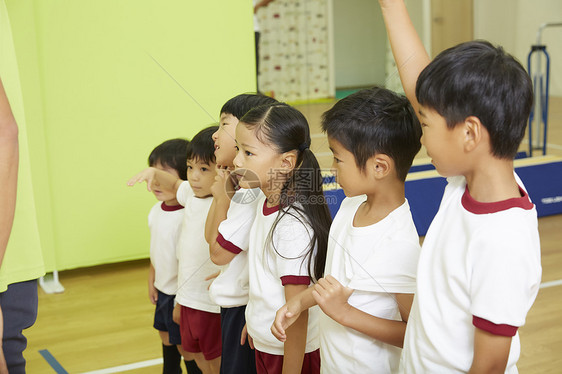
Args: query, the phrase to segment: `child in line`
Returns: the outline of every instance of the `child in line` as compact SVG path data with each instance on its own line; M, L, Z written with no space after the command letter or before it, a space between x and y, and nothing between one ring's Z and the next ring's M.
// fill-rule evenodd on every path
M360 91L341 100L323 115L322 125L334 157L333 164L337 180L346 196L331 225L324 280L288 301L278 312L272 328L272 333L282 341L286 340L286 330L301 312L318 303L323 312L320 317L320 348L323 373L392 373L397 371L409 313L414 296L416 280L416 270L419 254L419 239L404 192L405 179L414 158L420 148L421 128L413 109L406 98L382 88L376 87Z
M516 363L521 353L517 329L524 324L526 316L536 297L541 279L540 250L536 209L514 171L513 160L524 134L533 99L532 82L520 63L501 49L483 41L467 42L444 51L430 62L410 20L403 0L379 0L405 93L419 115L423 131L422 141L438 172L449 179L439 209L432 222L422 247L418 268L417 289L406 333L401 365L404 372L421 372L517 373Z
M178 270L178 287L176 295L177 304L173 314L177 321L179 313L181 340L183 349L194 354L198 366L204 374L218 374L220 370L221 342L220 317L220 308L210 298L208 290L210 279L221 269L210 261L208 247L204 237L204 225L212 200L211 189L216 173L216 168L212 135L219 127L213 126L200 131L192 140L187 149L187 183L167 172L153 168L145 169L130 180L129 185L146 181L149 189L175 193L179 203L185 207L177 253L179 263Z
M211 190L214 198L206 223L206 239L209 244L210 258L216 265L224 265L220 275L211 283L210 294L214 302L221 306L221 327L222 341L221 374L256 373L255 362L255 354L247 342L241 346L240 339L245 322L245 311L248 300L249 281L247 252L249 231L253 223L256 210L257 198L260 193L259 187L253 190L239 189L232 198L225 192L232 187L228 183L230 173L234 168L233 162L236 152L235 131L240 118L252 108L277 102L276 100L260 94L240 94L229 100L223 105L220 115L220 127L213 135L217 168L217 176Z
M181 222L184 214L183 206L178 203L175 194L156 189L152 191L159 202L154 205L149 214L148 221L151 235L150 250L150 266L148 284L149 300L156 306L154 320L154 328L158 330L162 341L163 359L163 374L174 374L181 373L181 357L183 356L188 373L200 373L192 354L183 350L181 346L180 326L173 321L173 311L177 284L178 262L176 254L176 248L180 233ZM169 173L182 180L187 180L186 154L189 141L184 139L172 139L164 142L155 148L150 154L148 160L149 166Z
M319 373L320 366L317 318L317 310L311 309L309 313L303 312L288 332L284 345L272 336L270 329L276 311L289 299L309 287L312 280L320 279L324 268L328 235L331 219L323 194L321 173L316 159L309 148L311 142L308 124L304 116L295 109L285 104L274 104L255 108L244 115L236 129L236 140L239 150L234 161L235 169L234 174L243 188L260 188L263 194L258 201L257 210L250 234L248 255L250 280L249 299L246 310L247 334L256 351L257 373Z

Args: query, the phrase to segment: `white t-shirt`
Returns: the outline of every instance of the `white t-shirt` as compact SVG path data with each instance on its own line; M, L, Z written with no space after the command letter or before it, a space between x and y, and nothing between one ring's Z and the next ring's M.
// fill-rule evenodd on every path
M468 191L464 177L449 178L439 210L432 223L423 244L419 262L417 291L408 322L403 353L401 360L401 369L407 373L432 373L439 372L456 373L467 372L472 364L474 353L474 334L477 327L497 335L513 336L507 365L505 373L517 373L516 363L521 352L517 328L524 324L526 315L536 298L541 278L540 247L536 210L525 191L520 187L523 197L495 203L481 203L473 200Z
M255 219L251 230L249 246L249 263L250 285L249 301L246 310L247 328L257 350L274 355L284 355L284 344L275 338L271 332L270 328L274 320L277 310L285 304L284 284L310 284L307 253L312 234L312 230L309 225L300 221L289 214L285 214L276 227L273 237L273 246L268 239L270 231L278 215L279 208L266 208L266 199L263 195L259 200ZM311 352L319 348L317 319L318 315L318 307L314 307L309 310L307 337L305 352ZM294 208L289 208L290 213L300 216Z
M213 313L220 313L220 307L211 300L208 289L210 282L204 279L217 272L221 269L210 260L209 247L204 237L205 222L212 202L212 197L204 198L196 198L188 182L186 181L181 184L177 192L177 201L185 207L180 237L177 248L177 254L179 263L178 274L178 290L176 296L176 300L179 304L190 308Z
M152 208L148 216L148 225L151 233L150 252L150 259L155 271L155 278L154 285L159 291L169 295L175 295L177 286L178 260L176 254L176 247L179 237L181 224L184 213L183 206L167 206L162 202L158 202Z
M218 242L223 248L230 251L236 255L229 264L225 265L222 270L220 275L212 282L210 289L211 297L213 301L222 307L226 308L242 306L248 303L249 280L248 265L248 252L250 231L253 224L256 213L256 209L259 199L263 194L259 188L249 190L245 189L238 190L233 197L227 214L227 218L220 224L218 229L219 233Z
M399 293L414 293L416 285L416 271L420 249L418 236L407 201L382 220L372 225L363 227L353 227L353 221L359 207L366 199L365 195L346 199L342 203L330 229L325 274L330 274L342 284L355 290L348 300L350 305L371 315L390 320L402 320L394 294ZM355 330L339 324L322 312L319 321L320 337L321 369L323 373L386 373L397 372L401 349L397 347L381 342Z

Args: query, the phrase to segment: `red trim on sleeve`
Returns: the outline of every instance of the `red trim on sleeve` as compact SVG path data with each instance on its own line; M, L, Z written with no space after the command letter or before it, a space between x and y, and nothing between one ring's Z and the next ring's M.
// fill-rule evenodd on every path
M475 214L488 214L495 213L514 208L521 208L527 210L533 209L534 205L530 200L528 194L519 186L521 197L517 198L513 198L496 202L485 203L474 200L470 194L468 187L467 185L461 201L464 208L468 211Z
M230 252L236 254L238 254L243 251L240 248L228 241L219 233L216 240L219 245L226 250Z
M280 278L283 286L288 285L309 285L310 283L310 278L307 276L303 276L290 275L286 276L283 276Z
M516 332L517 334L518 327L505 324L495 324L485 319L473 315L473 325L478 328L482 330L486 331L492 334L497 335L509 337L515 336Z
M179 210L185 208L181 205L175 205L171 206L167 205L163 202L162 202L161 206L161 210L170 212Z

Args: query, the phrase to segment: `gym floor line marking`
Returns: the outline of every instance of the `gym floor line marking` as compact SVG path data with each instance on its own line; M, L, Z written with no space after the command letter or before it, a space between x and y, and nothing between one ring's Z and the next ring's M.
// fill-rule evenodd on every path
M39 350L39 352L47 362L53 369L57 374L68 374L68 373L62 366L54 357L48 350L44 349L45 350Z
M562 279L560 279L558 280L546 282L541 283L540 287L539 287L540 289L553 287L562 285Z
M163 358L158 358L156 359L148 360L135 363L118 366L99 370L89 371L81 374L105 374L118 373L132 370L146 367L155 366L163 363Z

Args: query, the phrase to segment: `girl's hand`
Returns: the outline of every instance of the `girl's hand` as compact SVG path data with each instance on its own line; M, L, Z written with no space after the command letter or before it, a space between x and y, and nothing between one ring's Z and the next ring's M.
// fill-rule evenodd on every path
M149 283L148 289L149 299L152 304L155 305L157 304L158 297L158 293L156 287L155 289L154 285Z
M138 183L147 182L147 187L148 191L152 191L153 185L155 182L154 176L155 178L156 169L152 167L150 167L143 170L131 178L127 183L128 186L133 186Z
M173 320L176 324L180 325L181 313L181 308L180 304L176 304L173 310Z
M324 278L320 279L314 287L312 294L315 300L322 310L327 315L337 322L341 324L345 317L352 307L347 302L354 290L344 286L333 277L328 275Z
M287 338L286 334L286 330L298 319L301 313L300 307L296 306L296 302L291 302L291 300L278 310L276 314L275 319L271 327L271 331L274 336L281 342L285 342Z
M240 345L244 345L247 337L248 343L251 349L254 349L253 339L247 332L247 325L245 324L241 333Z

